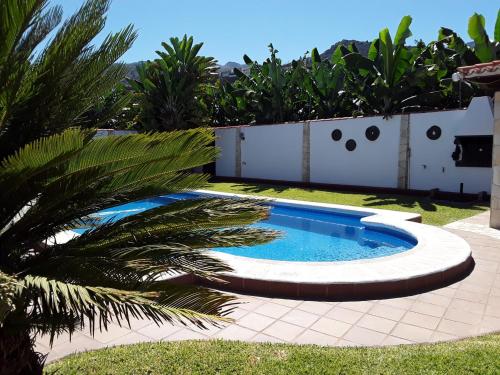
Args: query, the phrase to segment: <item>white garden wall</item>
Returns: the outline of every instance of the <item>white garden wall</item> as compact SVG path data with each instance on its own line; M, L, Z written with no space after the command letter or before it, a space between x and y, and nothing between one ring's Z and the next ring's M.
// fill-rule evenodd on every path
M381 117L353 118L325 121L319 121L311 122L310 139L310 182L343 185L370 186L396 188L398 179L398 157L400 130L400 116L395 116L386 121ZM380 135L376 141L369 141L364 134L367 128L374 125L380 129ZM339 129L342 133L342 138L337 141L333 140L331 134L334 129ZM352 151L346 150L346 142L351 139L356 142L356 148Z
M288 124L286 125L270 125L255 127L245 127L240 130L242 134L241 143L241 177L246 178L252 178L271 179L287 181L301 181L302 177L302 136L303 130L301 124Z
M422 190L438 189L449 192L459 192L461 182L465 193L491 192L492 167L457 167L451 156L455 148L454 141L456 136L471 135L493 135L493 113L490 99L486 97L474 98L467 110L442 111L394 116L386 120L381 117L366 117L313 121L302 123L216 128L217 145L222 151L216 163L216 176L301 182L386 188L398 188L402 175L409 189ZM433 125L439 126L442 135L436 140L428 139L426 132ZM381 132L375 141L368 140L365 132L369 126L376 126ZM343 132L339 141L332 140L332 132L335 128ZM346 150L346 142L351 139L357 143L353 151ZM401 159L402 151L409 142L408 161ZM409 138L404 138L403 128L406 123L409 130ZM401 174L402 167L405 173Z
M456 167L451 155L455 149L454 141L456 136L463 135L493 135L493 115L491 105L487 97L483 98L477 98L472 102L467 111L461 110L411 114L410 119L410 144L411 150L409 180L409 189L424 190L438 188L444 191L455 192L460 191L460 184L463 183L463 192L468 193L476 193L482 191L490 192L492 175L492 169L481 167ZM442 136L436 140L430 140L426 135L427 128L435 124L442 129Z
M236 167L236 145L237 137L239 133L240 129L239 127L235 127L231 128L225 128L223 132L216 131L217 136L215 144L219 149L220 153L216 163L216 176L232 177L236 177L235 173Z

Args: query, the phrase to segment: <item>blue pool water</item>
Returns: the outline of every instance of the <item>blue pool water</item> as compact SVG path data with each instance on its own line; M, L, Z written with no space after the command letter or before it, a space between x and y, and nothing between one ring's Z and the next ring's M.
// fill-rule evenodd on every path
M363 216L335 213L311 209L306 209L272 204L271 209L271 215L267 220L256 223L254 227L276 230L282 232L282 237L266 244L248 247L238 247L218 248L213 250L240 256L273 260L296 261L343 261L372 258L387 256L405 251L415 246L416 240L410 236L394 231L367 228L359 221ZM156 207L170 203L175 200L197 197L192 194L177 194L127 204L107 209L96 214L106 220L115 220Z

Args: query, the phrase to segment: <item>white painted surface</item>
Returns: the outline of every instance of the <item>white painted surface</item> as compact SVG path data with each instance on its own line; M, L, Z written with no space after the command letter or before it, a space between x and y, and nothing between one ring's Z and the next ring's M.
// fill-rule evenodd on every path
M241 173L243 178L256 178L289 181L302 181L302 138L303 128L302 124L279 124L277 125L267 125L255 126L240 128L245 137L241 142Z
M236 151L236 138L237 134L240 130L240 128L225 128L215 129L216 140L215 144L219 149L219 155L216 161L216 175L226 177L235 177Z
M455 162L451 156L455 149L454 141L456 135L491 135L493 131L493 118L491 106L488 98L475 98L468 110L460 110L410 114L410 139L411 155L410 160L409 185L410 189L425 190L437 188L444 191L453 192L460 192L460 183L464 184L464 193L477 193L483 191L491 192L492 168L466 167L456 167ZM427 130L434 125L440 126L442 133L438 140L430 140L426 135Z
M400 116L395 116L387 120L380 117L373 117L311 122L311 155L310 178L311 182L343 185L370 186L397 188L400 126ZM373 125L379 127L380 135L377 140L371 141L366 138L365 133L366 129ZM334 129L340 129L343 137L338 142L332 139L331 134ZM348 151L345 146L349 139L354 139L357 145L354 151Z
M374 117L311 121L310 142L310 182L314 183L393 188L397 188L400 127L400 115L385 120L381 117ZM494 121L491 101L488 97L474 98L467 110L441 111L422 113L414 113L410 115L410 136L409 189L428 190L436 188L449 192L460 192L460 183L464 183L464 192L468 193L491 192L492 168L466 167L456 167L451 155L455 149L454 140L457 135L492 135ZM242 178L251 178L290 181L302 181L302 151L303 123L259 126L240 127L246 138L241 143ZM222 154L217 161L217 176L235 177L235 128L222 128L215 131L218 137L217 145L222 148ZM368 140L365 135L366 128L375 124L380 130L380 137L374 142ZM438 140L429 140L425 132L433 125L439 126L443 132ZM350 152L345 149L347 139L354 139L357 144L356 150ZM331 131L339 128L342 132L342 139L336 142L331 139Z

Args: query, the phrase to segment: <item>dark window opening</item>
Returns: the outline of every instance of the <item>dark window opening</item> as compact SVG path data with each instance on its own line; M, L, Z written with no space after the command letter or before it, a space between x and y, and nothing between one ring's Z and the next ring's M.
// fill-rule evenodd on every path
M484 136L459 136L455 137L455 142L456 148L452 155L453 160L455 160L455 165L458 167L492 167L492 159L493 137L492 135L486 135Z

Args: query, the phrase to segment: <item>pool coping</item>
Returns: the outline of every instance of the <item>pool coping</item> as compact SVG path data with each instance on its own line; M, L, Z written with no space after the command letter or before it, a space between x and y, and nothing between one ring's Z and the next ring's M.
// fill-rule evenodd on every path
M222 274L222 282L208 282L204 280L196 280L203 284L229 290L286 297L345 298L361 298L414 293L423 289L437 287L455 280L465 274L472 267L471 249L465 240L441 228L419 223L420 215L412 213L341 205L218 192L209 190L196 190L197 194L237 198L258 199L294 207L313 208L332 212L366 214L361 220L365 226L375 228L384 228L404 233L413 237L418 241L415 247L404 252L388 256L362 260L327 262L311 262L283 261L243 257L215 251L213 255L227 263L234 271Z
M196 194L220 197L254 199L287 206L317 209L338 213L368 215L360 219L366 227L382 228L400 232L415 238L418 242L412 249L388 256L359 260L324 262L283 261L243 257L211 250L211 255L223 261L231 267L233 271L220 274L219 280L208 280L182 273L168 277L172 282L181 284L194 283L231 291L280 297L305 298L316 298L334 300L377 298L410 294L429 289L436 288L455 281L471 270L474 263L472 259L470 246L464 239L441 228L420 223L421 218L419 214L397 211L286 199L229 193L207 190L194 190ZM72 231L66 231L56 235L56 241L61 244L79 235Z

